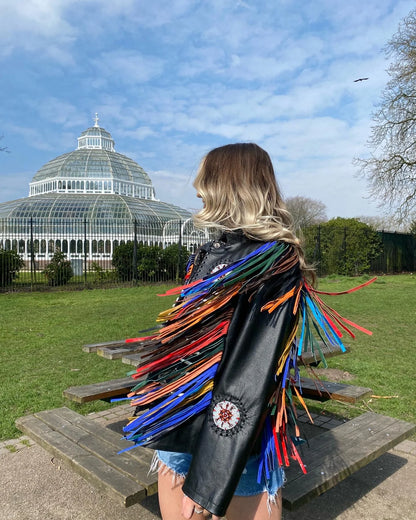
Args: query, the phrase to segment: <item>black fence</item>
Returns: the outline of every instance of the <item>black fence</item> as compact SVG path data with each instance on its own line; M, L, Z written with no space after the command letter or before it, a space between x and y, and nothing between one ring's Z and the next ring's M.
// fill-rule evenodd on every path
M55 286L121 285L142 282L176 281L182 278L188 256L209 239L208 234L194 227L192 220L149 218L145 220L109 220L26 218L0 219L0 290L39 289Z
M371 271L377 273L390 273L413 272L416 270L416 239L414 235L410 234L386 232L379 232L382 245L382 252L371 263Z
M188 256L209 239L208 233L194 228L192 220L165 220L158 218L143 220L110 220L17 218L0 220L0 291L7 291L34 289L38 290L54 287L82 287L114 285L131 285L148 282L177 281L182 280ZM416 270L416 241L414 236L409 234L372 231L368 228L332 228L325 225L308 228L304 234L306 254L308 261L316 265L319 276L334 274L358 275L364 273L389 273L412 272Z
M385 274L412 272L416 270L416 239L414 235L402 233L375 231L365 227L351 228L333 228L324 225L308 228L304 234L304 241L307 259L311 263L315 264L319 277L333 274L352 275L359 275L364 273Z

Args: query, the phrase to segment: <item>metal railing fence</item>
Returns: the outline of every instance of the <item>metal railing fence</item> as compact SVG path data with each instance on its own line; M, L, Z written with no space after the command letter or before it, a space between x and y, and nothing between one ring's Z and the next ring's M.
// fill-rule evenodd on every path
M195 228L191 219L185 220L163 220L159 218L140 220L105 220L28 218L0 219L0 291L44 289L54 286L79 287L136 284L142 282L178 281L182 279L189 254L209 239L208 233ZM411 272L416 270L416 238L410 234L344 228L330 229L324 225L310 227L303 232L307 260L316 265L319 276L334 274L358 275L364 273L388 273Z
M209 238L207 233L195 228L191 219L185 220L175 219L165 220L159 218L138 220L106 220L39 218L16 218L0 219L0 290L13 290L64 285L91 285L136 283L140 281L158 281L177 280L183 275L187 257ZM117 266L112 260L118 256ZM125 255L131 250L130 258Z

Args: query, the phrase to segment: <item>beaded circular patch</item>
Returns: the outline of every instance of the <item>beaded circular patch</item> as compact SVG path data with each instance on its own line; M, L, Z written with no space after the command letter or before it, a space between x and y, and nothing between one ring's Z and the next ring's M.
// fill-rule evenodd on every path
M224 263L220 264L219 264L216 266L211 270L211 274L215 274L215 273L220 271L227 267L228 264Z
M220 401L214 406L213 411L213 418L215 425L219 428L223 430L229 430L235 427L240 422L241 416L239 408L233 403L229 401Z

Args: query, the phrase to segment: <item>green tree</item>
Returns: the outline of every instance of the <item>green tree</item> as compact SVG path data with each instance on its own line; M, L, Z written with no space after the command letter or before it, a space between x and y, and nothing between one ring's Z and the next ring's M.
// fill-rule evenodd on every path
M19 272L25 265L23 260L17 252L13 250L8 250L0 249L0 287L5 287L11 285L12 281L17 277Z
M49 285L54 286L58 286L67 284L73 275L73 270L70 261L66 259L66 255L61 251L57 250L54 254L51 261L44 270L43 273L46 277Z
M312 226L305 231L306 247L306 254L309 261L316 263L319 275L330 274L357 275L367 272L370 268L371 260L377 257L382 252L382 244L378 233L364 223L352 218L346 219L338 217L318 226Z
M382 94L378 109L373 115L374 126L368 143L372 153L369 158L361 159L356 159L356 164L360 166L361 172L368 182L371 192L380 202L384 207L389 206L400 221L416 215L416 53L416 8L401 22L397 32L386 45L386 56L392 60L387 71L390 78Z

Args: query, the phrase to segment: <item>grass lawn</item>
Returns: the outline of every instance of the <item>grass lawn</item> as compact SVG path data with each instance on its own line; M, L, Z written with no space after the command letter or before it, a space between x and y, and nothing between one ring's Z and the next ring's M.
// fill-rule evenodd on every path
M374 335L368 336L357 331L356 340L344 339L351 349L351 353L328 359L328 366L348 372L354 376L348 383L372 388L374 396L354 406L328 401L320 407L347 417L352 417L369 410L412 422L416 422L416 408L414 402L416 391L416 379L414 373L414 364L416 357L416 276L410 275L380 276L372 285L349 295L325 297L326 301L344 316L372 331ZM358 284L366 279L342 278L333 278L321 280L318 289L330 291L341 291Z
M130 288L41 293L20 293L0 294L0 392L1 398L0 441L20 435L13 423L17 417L37 411L65 405L83 413L103 409L112 405L100 401L81 405L64 400L61 392L71 386L80 385L122 377L133 368L118 361L109 361L93 353L89 354L82 351L83 344L137 337L140 330L153 326L157 312L172 305L173 297L158 298L156 294L165 292L167 285Z
M174 297L159 298L155 295L163 292L168 286L147 286L137 288L99 289L76 292L26 293L0 294L0 392L1 398L0 441L20 435L13 423L17 417L37 411L66 405L82 413L103 409L112 405L102 402L79 405L65 401L61 392L68 387L122 377L132 368L118 361L110 361L82 351L82 344L121 339L138 335L139 330L151 327L158 312L172 304ZM342 314L373 331L373 336L369 337L357 332L357 340L347 342L351 347L352 353L329 360L329 366L347 371L355 377L349 383L371 387L378 398L373 397L356 406L344 405L332 402L319 404L320 408L345 416L354 416L368 409L416 423L414 400L416 389L413 367L416 330L416 275L382 276L369 287L349 295L325 298L328 302ZM320 281L319 288L323 290L340 291L361 283L363 279L331 277Z

